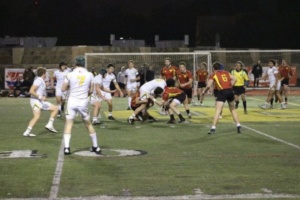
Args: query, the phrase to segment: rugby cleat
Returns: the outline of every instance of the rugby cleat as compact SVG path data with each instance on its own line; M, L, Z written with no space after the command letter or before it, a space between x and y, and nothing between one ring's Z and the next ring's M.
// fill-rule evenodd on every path
M55 133L59 132L53 128L55 127L46 125L45 128L50 131L54 133Z
M100 147L91 147L90 150L90 152L95 152L97 154L101 154L101 150Z
M192 116L190 112L188 115L188 118L192 118Z
M238 126L237 129L237 133L241 133L241 126Z
M23 133L23 136L26 137L35 137L37 135L30 133Z
M114 120L116 119L112 116L109 116L108 119L110 120Z
M264 105L259 105L259 107L263 109L267 109L267 108L266 104L262 104Z
M181 119L177 122L180 123L184 123L186 121L183 117L183 119Z
M176 124L175 120L170 120L166 122L168 123L166 124Z
M208 133L209 134L214 134L215 133L215 129L211 129Z
M93 120L95 121L92 121L92 125L96 125L101 124L101 122L97 120Z
M134 119L130 118L128 118L127 121L129 124L133 124L134 123Z
M71 154L70 147L66 147L68 148L64 148L64 155L70 155Z

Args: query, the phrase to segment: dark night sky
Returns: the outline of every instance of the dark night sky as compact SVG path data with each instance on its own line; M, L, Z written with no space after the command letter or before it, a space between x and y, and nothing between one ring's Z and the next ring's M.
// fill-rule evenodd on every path
M233 16L236 22L236 26L230 26L232 30L221 30L221 47L240 48L299 48L300 22L300 1L295 0L177 0L4 0L0 1L0 37L7 35L19 37L31 36L42 37L58 37L58 45L109 45L110 34L115 34L117 38L121 37L136 39L145 39L148 46L154 45L154 35L158 34L161 40L182 40L185 33L190 36L190 46L195 46L197 39L196 33L197 17L218 16ZM210 29L215 28L226 29L226 25L212 24L204 28L208 30L202 37L205 45L213 45L211 41L205 41ZM222 42L222 36L227 38Z

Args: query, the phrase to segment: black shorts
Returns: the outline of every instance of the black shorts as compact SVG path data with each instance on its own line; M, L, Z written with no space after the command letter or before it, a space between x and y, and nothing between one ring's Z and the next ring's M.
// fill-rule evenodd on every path
M125 84L120 82L118 82L118 84L120 88L121 89L125 89Z
M186 94L188 98L192 98L192 88L186 89L182 88L178 88L182 90L183 90L185 94Z
M289 84L289 79L287 78L283 79L281 82L281 86L286 85L288 86Z
M245 87L243 86L233 86L233 88L234 94L240 96L238 95L245 94Z
M174 99L178 99L176 100L180 101L180 103L183 103L185 100L187 96L185 93L182 93L178 95L173 98Z
M225 102L225 101L232 102L234 99L234 93L232 89L225 89L223 90L219 90L218 93L216 101L220 101Z
M204 82L198 82L198 88L205 88L206 87L206 83Z
M218 95L219 90L215 89L214 88L213 93L214 97L217 97Z

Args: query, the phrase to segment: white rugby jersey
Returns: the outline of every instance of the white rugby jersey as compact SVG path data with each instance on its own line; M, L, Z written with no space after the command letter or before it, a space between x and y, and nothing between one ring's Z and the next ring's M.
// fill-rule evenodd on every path
M66 70L63 71L57 70L53 73L53 77L56 78L56 87L57 87L61 88L65 79L66 74L67 76L68 71Z
M42 77L38 77L34 80L33 85L37 86L37 91L35 92L39 95L37 96L46 96L46 84L43 78ZM38 99L38 98L31 95L31 98L34 99Z
M116 82L116 78L114 74L112 72L111 74L107 73L105 77L106 78L101 79L103 80L103 87L109 90L110 89L110 85L112 81L115 82Z
M267 72L269 81L271 82L275 82L276 79L275 74L278 74L278 69L274 66L270 68L269 68Z
M142 91L146 92L151 93L155 88L160 87L163 89L166 87L166 83L165 80L161 79L155 79L151 81L146 83L141 86L140 91Z
M132 79L136 79L137 75L139 74L137 70L138 69L132 68L131 69L129 68L125 70L124 73L127 77L127 83L131 84L129 83L131 83L130 80Z
M93 82L94 84L93 95L96 95L96 84L99 84L101 86L103 83L103 78L101 74L98 74L98 75L94 77Z
M64 83L68 83L70 92L69 97L71 97L77 99L85 99L88 97L88 93L94 77L92 73L87 71L85 68L81 67L77 67L71 72L66 75Z

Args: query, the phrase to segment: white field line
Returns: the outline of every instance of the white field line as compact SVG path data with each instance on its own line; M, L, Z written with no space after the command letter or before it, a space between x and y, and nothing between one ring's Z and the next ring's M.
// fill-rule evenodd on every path
M244 125L240 125L243 127L256 133L272 139L273 140L280 142L295 148L299 150L300 150L300 146L293 144L283 140L267 134L252 128Z
M64 156L63 150L64 148L64 139L62 138L61 146L60 147L58 156L57 163L53 179L51 188L50 193L49 199L57 199L58 194L62 171L63 170Z
M265 101L257 98L251 97L247 97L247 99L250 99L259 101L263 102L262 101L264 102ZM289 105L300 106L300 104L293 103L292 104L289 100L287 105Z

